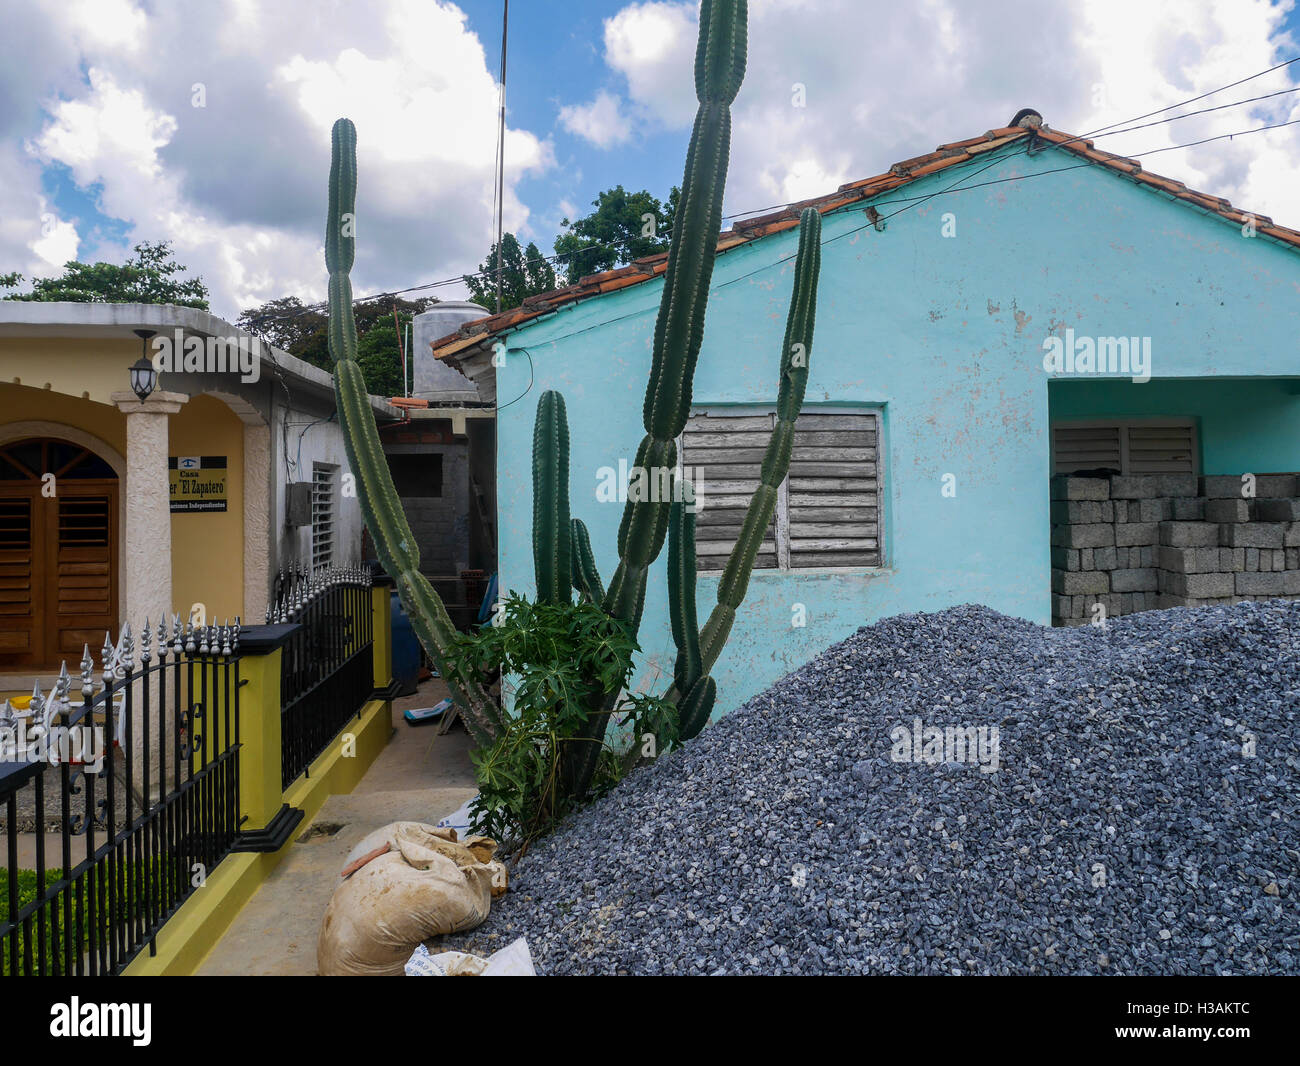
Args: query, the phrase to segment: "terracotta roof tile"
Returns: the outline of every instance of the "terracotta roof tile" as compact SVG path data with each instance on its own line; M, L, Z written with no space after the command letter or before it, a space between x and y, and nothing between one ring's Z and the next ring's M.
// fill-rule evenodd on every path
M1041 126L1036 129L1014 126L991 129L979 136L940 146L936 151L897 163L888 172L841 185L836 192L735 222L731 230L718 235L718 253L796 227L801 209L812 205L824 214L873 198L925 176L968 161L1035 133L1041 141L1145 185L1171 194L1180 201L1216 213L1238 225L1253 217L1258 232L1300 248L1300 231L1274 225L1272 219L1235 208L1227 200L1187 188L1184 183L1147 172L1138 161L1097 149L1091 140ZM628 287L664 274L667 266L667 253L656 253L622 267L581 278L576 284L526 299L520 308L472 321L453 334L432 343L435 357L446 358L482 343L484 338L575 302Z
M952 150L965 148L979 143L986 140L990 139L989 134L986 133L979 136L956 142L949 144L939 146L938 151Z
M955 156L937 158L925 165L913 169L910 173L910 177L914 179L945 169L955 164L967 161L969 156L963 153Z

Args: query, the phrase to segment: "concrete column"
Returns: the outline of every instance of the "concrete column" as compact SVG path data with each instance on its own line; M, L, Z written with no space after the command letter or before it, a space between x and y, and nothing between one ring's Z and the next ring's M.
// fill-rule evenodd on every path
M244 425L243 442L244 572L243 625L256 625L262 623L267 605L272 569L271 541L275 533L271 518L272 497L271 480L272 462L270 426L260 422Z
M180 609L172 603L170 493L167 461L169 453L168 417L178 412L189 397L181 393L155 391L143 402L131 391L112 393L112 400L127 419L127 472L123 489L127 500L125 526L121 536L125 547L125 566L119 582L120 621L130 621L135 631L142 625L146 615L155 619L160 612Z
M146 616L154 625L163 613L179 609L172 602L170 490L168 471L169 440L168 420L189 398L186 394L156 391L143 402L132 391L114 392L110 399L127 418L126 476L120 488L126 500L125 526L121 534L125 564L119 578L119 621L130 623L136 645L135 660L138 666L140 635ZM160 794L158 745L155 739L150 751L144 749L143 682L137 681L132 687L132 742L136 790L141 791L145 765L149 764L152 796L142 797L149 803ZM177 727L173 720L167 728Z

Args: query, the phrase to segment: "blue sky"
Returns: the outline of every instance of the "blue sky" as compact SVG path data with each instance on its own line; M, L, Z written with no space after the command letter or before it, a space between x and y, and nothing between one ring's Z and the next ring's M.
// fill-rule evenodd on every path
M589 100L600 89L620 92L622 79L609 70L603 59L603 21L626 5L598 0L579 0L563 5L563 15L557 18L556 5L516 0L511 9L511 41L507 56L507 100L511 123L532 129L552 129L556 145L557 171L521 182L521 195L538 203L570 202L584 212L599 191L619 184L647 190L662 200L672 186L680 183L688 130L642 130L633 143L614 152L599 149L556 123L559 107ZM494 71L498 62L502 4L497 0L477 0L461 4L472 27L483 41Z
M357 291L375 292L457 277L482 260L490 243L501 0L20 0L5 0L7 59L0 71L0 176L10 208L0 216L0 269L48 276L69 258L122 260L134 241L165 238L211 288L214 310L226 316L278 295L320 300L324 290L321 241L330 122L345 113L358 125L360 174ZM919 0L907 5L859 0L751 0L749 68L735 109L726 212L748 211L827 192L907 158L1003 124L1022 106L1036 107L1054 129L1083 133L1214 89L1300 54L1300 20L1289 0ZM674 0L516 0L512 7L508 78L506 225L549 252L561 219L616 183L663 197L679 179L694 108L691 74L696 5ZM1151 169L1298 226L1299 125L1154 155ZM1289 94L1097 141L1103 147L1129 155L1300 119L1300 93ZM1217 104L1300 85L1298 64L1207 100ZM458 283L430 291L451 299L465 295Z

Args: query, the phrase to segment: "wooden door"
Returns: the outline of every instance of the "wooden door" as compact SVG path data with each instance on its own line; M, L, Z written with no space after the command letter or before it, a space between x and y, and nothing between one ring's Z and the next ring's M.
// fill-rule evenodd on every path
M54 669L65 659L72 669L86 644L98 651L107 631L117 629L118 482L110 467L88 450L58 439L26 440L0 449L0 666Z

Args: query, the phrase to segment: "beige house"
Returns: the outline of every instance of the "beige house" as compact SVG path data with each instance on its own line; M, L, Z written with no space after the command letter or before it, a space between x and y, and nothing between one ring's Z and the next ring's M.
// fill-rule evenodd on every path
M107 631L166 611L261 622L280 566L338 564L360 560L363 523L351 484L329 375L203 311L169 305L56 303L0 301L0 670L7 676L0 689L20 689L27 678L79 660L85 643L97 650ZM159 369L153 389L143 401L132 389L131 368L144 354ZM371 398L380 421L402 417L386 400Z

